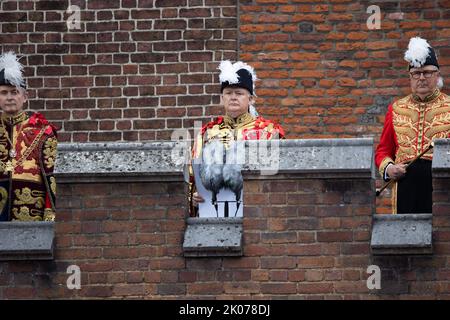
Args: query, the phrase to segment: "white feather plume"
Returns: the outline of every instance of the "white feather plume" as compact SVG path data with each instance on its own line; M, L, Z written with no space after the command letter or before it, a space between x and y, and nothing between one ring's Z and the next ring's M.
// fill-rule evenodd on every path
M9 81L13 86L20 87L26 85L22 76L23 66L18 60L17 56L11 51L9 51L0 56L0 70L4 69L4 75L5 79Z
M404 59L410 63L413 67L419 68L423 66L429 54L429 50L430 46L426 40L419 37L411 38L408 46L408 50L405 52Z
M224 82L228 82L227 81L231 84L234 84L239 82L239 78L238 74L234 71L233 64L228 60L227 60L220 62L219 69L221 72L219 76L220 83Z

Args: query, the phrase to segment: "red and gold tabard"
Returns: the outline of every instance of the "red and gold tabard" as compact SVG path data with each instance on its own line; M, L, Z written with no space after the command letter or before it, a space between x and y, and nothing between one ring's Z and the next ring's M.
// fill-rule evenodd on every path
M449 96L436 89L434 93L422 100L418 97L414 95L410 95L397 101L390 105L386 117L384 127L376 152L375 161L382 176L386 167L390 163L407 163L413 159L429 146L433 139L450 137L450 101ZM421 158L431 160L433 155L431 150Z
M56 184L53 172L56 156L57 144L56 129L40 113L35 113L30 116L25 111L13 117L8 117L3 112L1 116L0 135L0 221L14 220L23 221L53 221L55 217L55 206Z
M203 126L194 143L194 147L192 153L193 158L197 158L201 156L202 148L208 141L217 139L223 142L226 148L232 141L253 140L260 140L283 139L285 135L284 131L280 125L270 120L264 119L262 116L254 117L249 113L245 113L235 119L227 115L218 117L214 120ZM189 181L188 200L190 215L195 217L196 213L196 209L193 205L192 196L196 192L194 176L192 170L192 166L189 169Z
M429 147L433 139L450 137L450 100L448 95L436 89L432 94L423 99L413 94L407 96L395 102L389 106L379 144L376 149L375 160L376 165L379 169L380 174L383 178L386 167L390 164L408 163ZM393 213L397 213L397 183L394 183L392 195ZM422 156L421 159L432 160L433 154L432 149Z

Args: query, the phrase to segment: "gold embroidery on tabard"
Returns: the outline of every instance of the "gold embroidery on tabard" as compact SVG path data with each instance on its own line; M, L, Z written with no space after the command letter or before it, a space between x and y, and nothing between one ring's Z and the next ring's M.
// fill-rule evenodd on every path
M2 160L6 160L8 157L8 153L7 149L8 143L6 136L6 132L4 128L0 126L0 157Z
M427 114L426 119L426 124L425 131L427 137L436 138L446 138L450 133L450 106L445 106L447 107L440 108L436 110L432 110Z
M45 193L37 190L33 190L33 192L30 188L26 187L22 189L15 190L15 193L17 198L18 199L14 200L14 205L22 205L26 204L31 205L35 205L36 208L43 208L45 203L43 197Z
M2 158L5 158L7 155L7 150L5 146L6 145L0 144L0 153L2 156Z
M12 174L13 179L30 181L30 182L34 182L40 184L42 183L42 177L40 173L38 172L37 174L27 173L20 173L22 174L14 173Z
M3 210L8 200L8 194L7 190L3 187L0 187L0 213L4 211Z
M415 101L411 95L401 99L394 103L393 108L393 122L398 144L398 148L395 159L397 163L410 161L427 147L428 147L432 140L438 138L447 138L450 134L450 110L449 97L445 94L438 91L435 91L440 94L434 99L423 102ZM432 151L429 150L422 158L432 160Z
M44 215L43 220L46 221L55 221L55 215L54 211L50 208L46 208L44 211Z
M222 128L224 129L219 128L219 125L214 125L213 128L207 130L207 141L217 139L224 143L226 149L227 148L228 149L230 144L234 139L233 130L229 128Z
M53 138L49 138L45 143L44 149L43 154L44 152L44 161L45 163L47 168L52 168L54 165L57 149L56 150L57 144L57 140Z
M23 163L33 151L37 146L41 138L45 131L44 127L36 136L31 144L28 148L26 148L25 152L21 151L22 154L19 160L8 161L7 163L0 162L0 171L5 172L10 172L14 173L14 169L18 166L21 166ZM23 141L22 141L21 145L22 149L24 146L26 147Z
M54 195L56 195L56 182L55 177L50 177L50 187Z
M16 220L25 221L42 221L42 217L39 215L34 215L30 214L30 212L29 208L25 207L20 207L20 211L19 212L17 208L13 208L12 212Z

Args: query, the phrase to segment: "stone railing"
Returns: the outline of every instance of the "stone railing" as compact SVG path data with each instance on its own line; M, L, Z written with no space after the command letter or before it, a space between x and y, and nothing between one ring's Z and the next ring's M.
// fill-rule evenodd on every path
M270 298L349 298L444 297L450 293L447 283L450 234L450 169L448 164L449 140L436 142L433 170L433 201L432 250L417 252L392 247L377 251L372 230L386 230L381 221L399 226L394 220L405 222L400 216L375 217L375 170L373 162L373 141L369 139L331 139L327 140L288 140L279 142L279 164L277 170L269 174L251 162L244 164L244 216L238 220L211 219L204 221L187 216L183 163L177 160L180 145L172 142L133 144L61 144L58 153L57 168L58 194L56 223L41 228L51 237L45 238L46 252L36 246L25 252L19 247L2 247L4 260L0 264L0 270L8 270L0 285L0 298L82 298L86 297L191 298L250 298L255 296ZM81 269L81 290L66 289L67 268L74 265ZM370 264L381 269L381 289L368 289L366 281ZM0 234L22 242L37 239L23 227L16 228L19 237L10 234L14 228L5 227ZM211 226L219 230L210 237L198 230L212 230ZM423 221L422 216L410 217L416 221ZM54 259L46 262L38 259Z

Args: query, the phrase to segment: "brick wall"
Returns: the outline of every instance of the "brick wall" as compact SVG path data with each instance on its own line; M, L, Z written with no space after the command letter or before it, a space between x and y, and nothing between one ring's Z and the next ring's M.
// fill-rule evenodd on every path
M182 249L185 213L183 182L174 182L68 183L61 184L59 190L59 211L56 226L56 259L49 262L0 262L0 298L103 298L110 297L167 298L268 298L349 299L450 298L449 258L450 254L448 180L435 181L434 252L433 256L372 257L369 252L371 217L374 209L373 192L374 182L370 179L358 179L302 178L291 177L274 180L248 180L245 185L244 256L224 258L182 258ZM366 288L367 266L377 264L381 269L381 291ZM81 268L81 290L66 289L67 267L74 264Z
M122 183L60 184L58 190L58 221L56 225L56 253L54 262L21 262L0 262L0 294L2 298L49 298L80 297L118 297L137 296L142 297L164 295L178 279L178 272L181 278L184 262L180 255L184 226L184 202L183 183L156 183ZM81 270L82 291L68 290L66 286L67 274L67 266L77 264Z
M363 137L372 136L378 141L388 104L394 99L408 93L408 82L402 57L409 38L416 35L426 37L437 50L444 75L450 74L449 50L450 4L449 0L417 1L380 1L382 20L380 30L368 30L366 23L369 15L366 11L373 1L314 1L274 0L270 1L200 0L96 0L87 2L83 0L36 1L1 1L0 6L0 50L14 50L24 56L29 87L31 109L41 111L61 128L59 140L72 142L105 141L168 140L176 128L191 129L195 120L205 121L222 112L219 103L216 68L220 60L240 58L255 66L260 80L257 85L257 104L259 113L282 123L289 138ZM65 12L70 4L81 7L81 30L68 30L66 24L70 14ZM378 201L380 213L390 213L389 191Z
M218 63L223 59L237 60L237 16L236 0L100 0L22 1L1 1L0 6L0 51L13 50L24 56L21 61L26 67L30 98L30 109L43 111L46 116L61 127L60 140L73 142L104 141L167 140L175 128L192 128L194 119L205 120L218 112L217 80L214 76ZM66 20L72 15L66 12L69 5L77 5L81 10L81 30L68 30Z
M449 217L450 203L450 198L448 190L450 190L450 179L446 177L433 178L433 256L412 256L380 257L372 257L371 263L378 265L381 269L384 279L380 293L380 297L387 299L397 298L408 299L450 299L450 267L449 263L450 243L450 221Z
M367 136L379 136L387 104L395 98L408 92L408 81L404 73L403 53L411 36L420 35L426 37L438 51L444 76L450 72L449 51L450 2L446 0L420 1L379 1L382 17L380 30L368 30L366 24L369 14L365 12L372 1L325 0L321 1L267 0L240 1L228 0L95 0L87 2L83 0L31 1L2 1L0 5L0 50L12 49L22 54L30 89L30 109L42 111L62 128L60 141L123 141L168 139L175 128L192 128L194 120L206 120L220 112L216 68L220 60L241 58L255 66L260 80L257 86L259 112L265 116L279 120L287 130L287 138ZM65 12L69 5L81 7L81 30L68 30L66 24L70 14Z
M240 58L254 65L261 80L257 92L259 96L257 104L261 113L282 123L288 138L373 137L378 143L388 104L399 97L411 93L403 55L410 38L418 35L427 38L438 53L442 74L446 77L450 72L450 61L448 57L450 52L450 1L353 1L349 0L315 1L241 1L240 12ZM369 30L366 23L370 15L366 12L368 7L375 4L381 8L381 29ZM390 193L388 189L377 201L379 213L391 213ZM376 185L381 188L381 180Z
M437 50L444 75L449 74L449 0L419 1L380 1L382 20L380 30L368 30L365 23L368 16L366 9L373 1L333 0L329 1L261 0L235 2L231 0L125 0L110 1L90 0L87 7L84 0L71 0L70 4L81 7L81 30L68 31L66 25L68 1L0 1L0 51L12 49L24 56L29 87L31 109L41 111L62 128L60 141L123 141L168 139L175 128L191 128L194 120L205 120L220 112L216 68L219 60L240 58L255 66L261 79L257 86L257 106L262 115L279 120L286 129L288 138L355 136L373 136L378 140L387 105L393 98L407 93L407 78L403 77L404 65L402 55L410 37L416 35L425 36ZM42 294L26 285L31 281L49 286L48 293L58 289L67 293L55 296L73 295L57 285L64 284L66 266L73 261L58 258L56 263L13 263L1 265L0 284L24 283L24 292ZM67 212L67 226L83 226L75 219L92 219L85 214L84 200L95 204L89 193L77 199L58 200ZM106 222L85 220L88 230L114 219L105 208ZM15 288L1 288L3 296L21 296L20 285ZM377 199L378 212L388 212L389 198ZM65 248L60 236L72 245L72 236L62 231L57 240ZM131 196L141 208L146 206L143 195ZM96 235L80 231L87 242ZM284 196L280 194L260 196L283 200ZM132 216L132 209L125 211L126 221ZM120 190L119 185L117 190L103 185L111 194ZM438 271L433 279L447 279ZM82 192L85 185L70 186ZM410 268L413 264L408 258L404 264ZM106 232L104 239L116 238ZM92 252L81 247L80 254ZM445 232L441 245L445 249ZM130 250L140 246L134 243ZM271 218L261 224L271 223ZM433 264L435 260L424 260ZM72 216L72 210L79 213Z
M448 58L450 47L450 1L352 1L348 0L310 1L243 1L240 12L240 58L254 65L261 80L258 91L260 111L264 114L279 120L287 130L289 137L344 137L379 136L387 106L393 99L409 93L409 81L405 70L406 65L402 58L410 37L418 35L426 37L439 53L443 75L449 74L450 62ZM370 15L366 11L369 5L380 5L381 13L381 29L369 30L366 23Z

